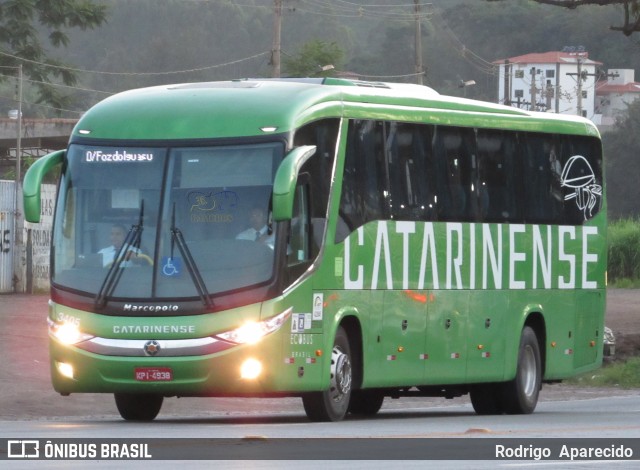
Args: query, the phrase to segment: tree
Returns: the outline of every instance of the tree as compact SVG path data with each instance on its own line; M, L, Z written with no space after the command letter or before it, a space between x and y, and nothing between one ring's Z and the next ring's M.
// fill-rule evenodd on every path
M313 40L302 45L299 52L295 56L284 59L283 69L286 74L290 76L300 77L329 76L333 74L336 69L340 68L344 56L344 52L335 42L327 43L323 41Z
M606 178L608 202L608 212L611 218L617 218L636 217L640 216L640 209L637 202L640 197L640 187L637 183L640 179L640 168L637 151L640 146L640 100L636 100L628 106L628 111L617 120L616 126L613 130L603 134L603 147L606 163Z
M624 35L629 36L635 32L640 31L640 0L530 0L537 3L561 7L569 9L574 9L581 6L591 5L594 6L611 6L615 5L622 6L624 14L623 22L621 26L610 26L610 30L622 32ZM503 0L486 0L490 2L505 1Z
M66 47L70 41L66 31L74 27L83 30L92 29L101 25L106 21L106 6L94 4L89 0L7 0L0 3L0 65L3 69L23 67L24 76L32 81L38 92L37 103L45 103L56 108L65 108L72 99L51 84L57 81L67 85L75 85L77 80L76 75L72 68L63 62L50 57L42 38L46 35L49 45L55 48Z

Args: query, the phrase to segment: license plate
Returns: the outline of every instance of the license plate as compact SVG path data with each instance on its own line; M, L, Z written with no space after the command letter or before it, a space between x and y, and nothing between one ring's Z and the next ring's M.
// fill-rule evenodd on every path
M173 373L171 368L163 367L140 367L135 369L135 379L138 381L148 382L161 381L173 381Z

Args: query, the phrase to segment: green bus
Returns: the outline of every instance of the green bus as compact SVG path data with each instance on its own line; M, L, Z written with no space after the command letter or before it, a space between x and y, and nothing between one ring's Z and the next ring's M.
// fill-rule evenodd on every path
M124 92L102 101L84 114L73 131L68 148L40 158L24 177L25 218L37 223L40 212L40 185L44 174L59 164L61 169L52 240L49 328L52 383L58 393L112 393L121 416L127 420L154 420L167 396L301 397L306 415L314 421L338 421L351 414L375 415L386 397L469 395L477 414L533 413L542 386L601 366L606 277L606 212L601 144L596 126L583 118L540 113L441 95L426 86L326 79L243 80L162 86Z

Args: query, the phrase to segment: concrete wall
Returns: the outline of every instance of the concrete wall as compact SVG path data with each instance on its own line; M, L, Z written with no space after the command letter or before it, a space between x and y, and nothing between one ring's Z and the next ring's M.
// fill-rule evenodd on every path
M22 293L27 292L48 291L49 285L50 248L56 192L56 186L51 184L42 185L41 194L41 221L37 225L25 222L21 203L22 196L21 187L18 200L18 207L14 204L15 186L15 181L0 181L0 294L16 292Z

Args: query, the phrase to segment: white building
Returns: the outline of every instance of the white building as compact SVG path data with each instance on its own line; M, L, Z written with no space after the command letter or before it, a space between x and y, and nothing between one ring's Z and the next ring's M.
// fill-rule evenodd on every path
M602 132L609 129L615 124L617 118L624 116L627 110L628 105L640 97L640 83L636 82L634 78L635 71L632 69L608 69L607 80L599 81L596 87L596 116L600 121L594 120Z
M595 115L597 67L603 64L589 59L587 52L554 52L533 53L501 60L493 62L499 68L498 92L499 102L508 105L532 110L566 114L580 115L592 119Z

